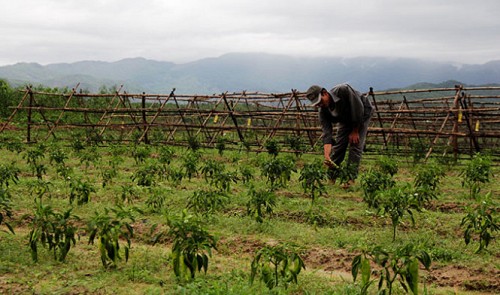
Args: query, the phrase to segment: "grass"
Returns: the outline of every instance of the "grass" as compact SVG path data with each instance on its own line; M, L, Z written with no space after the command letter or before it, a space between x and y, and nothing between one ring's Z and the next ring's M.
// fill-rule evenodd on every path
M467 189L461 186L460 170L463 166L449 167L441 185L442 195L428 209L416 214L416 225L412 226L406 218L399 227L396 241L392 243L392 227L389 219L378 216L362 202L363 193L358 183L348 192L325 181L327 194L318 198L312 208L311 201L303 191L298 180L299 172L293 173L290 182L276 191L278 201L273 215L264 217L264 223L258 223L246 213L249 185L241 182L231 184L229 203L225 209L205 218L207 230L218 238L218 248L210 259L208 272L199 274L191 282L181 282L177 280L170 265L170 239L164 238L156 245L151 244L150 228L157 223L160 229L167 230L167 217L178 214L186 205L189 197L198 189L210 187L201 174L189 180L185 177L177 187L167 179L157 180L154 187L166 195L165 207L155 212L145 204L152 193L148 188L139 187L130 179L142 164L136 164L131 155L132 148L125 147L120 155L123 159L116 169L118 174L104 189L99 171L110 159L111 149L106 147L97 148L102 160L86 167L69 148L62 147L69 157L65 164L73 168L73 178L80 178L91 183L96 190L88 204L77 206L75 202L73 213L83 219L78 223L80 238L63 263L55 262L47 249L39 249L39 263L32 262L27 244L30 222L36 197L29 187L36 179L30 172L22 153L0 150L0 165L14 162L21 171L18 183L9 185L14 216L9 222L14 226L15 235L9 234L4 226L0 224L0 293L72 294L79 293L108 294L258 294L270 293L262 283L249 284L250 266L254 251L268 244L283 242L296 244L305 258L306 270L298 276L298 285L280 286L273 292L277 294L359 294L359 285L351 283L350 266L353 257L362 250L377 245L389 247L410 242L422 245L433 257L433 271L429 273L422 271L422 278L435 279L427 284L428 294L469 294L475 290L479 294L499 291L486 287L473 289L470 279L478 286L494 282L500 270L500 244L494 240L485 252L474 254L476 244L465 246L459 222L465 214L464 207L477 202L466 197ZM133 226L135 231L129 261L119 261L117 269L104 269L100 261L97 245L89 245L84 223L96 212L115 205L122 191L122 186L133 186L140 197L127 206L136 206L145 213L137 216ZM259 164L271 159L269 155L230 151L221 156L214 150L201 150L200 166L210 158L224 163L230 172L244 165L251 166L254 173L252 184L262 189L267 186L266 179L261 176ZM46 158L41 161L47 166L47 174L43 176L44 181L50 182L50 194L43 196L43 201L60 211L70 208L68 183L56 174L54 165ZM414 176L415 166L402 160L395 179L399 182L411 182ZM492 181L484 185L483 192L491 191L497 205L500 191L498 168L494 166ZM440 275L445 268L469 270L473 278L459 278L453 282ZM174 148L176 156L170 167L180 169L185 148ZM307 154L297 161L297 169L321 156ZM374 165L374 159L364 159L361 173ZM149 161L156 160L154 147ZM376 290L375 283L370 289L373 294ZM401 287L395 294L403 294Z

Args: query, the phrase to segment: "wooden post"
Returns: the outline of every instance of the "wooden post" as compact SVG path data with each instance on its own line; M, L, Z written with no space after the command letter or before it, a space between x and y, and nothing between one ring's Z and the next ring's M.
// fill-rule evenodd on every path
M389 129L392 132L392 131L396 125L397 120L401 117L402 112L401 112L403 108L404 102L402 102L399 107L396 116L394 116L393 122L391 124ZM394 133L390 133L387 137L387 141L389 141L391 139L391 135Z
M30 89L31 88L27 87L26 91L23 97L16 108L14 110L7 120L2 126L0 130L0 132L1 134L10 123L17 112L22 106L24 102L29 95Z
M143 130L144 130L142 138L143 138L145 144L149 144L148 134L148 130L146 114L145 107L146 109L146 99L145 92L142 93L141 101L142 111Z
M417 130L417 127L414 120L412 112L411 113L410 108L407 100L405 95L403 95L404 102L406 106L408 111L410 111L409 114L413 128L416 130ZM420 137L418 132L417 131L416 135L419 142L420 142Z
M450 116L450 112L449 111L445 119L442 124L440 129L438 132L435 136L434 140L433 140L429 149L425 157L425 162L431 154L433 150L433 147L437 142L439 138L440 133L441 133L446 125L447 122Z
M114 102L119 95L119 93L123 87L123 85L121 85L119 89L115 91L115 93L111 100L109 102L105 110L97 123L98 124L100 125L103 120L108 116L109 108L112 108L112 110L115 112L120 104L120 101L116 104L114 108L113 109L112 107ZM99 133L99 136L102 136L105 131L107 126L111 121L111 116L108 117L107 121L104 126Z
M284 105L282 96L281 98L280 96L280 104L281 104L283 108L279 118L275 120L277 121L276 122L271 131L264 141L263 140L263 145L275 135L277 130L280 126L285 117L286 116L289 109L293 103L294 99L294 95L293 92L291 96L290 96L286 106ZM262 149L264 147L261 147L261 151Z
M32 116L32 110L34 98L32 89L29 86L28 90L29 96L29 106L27 114L27 143L30 143L31 141L31 134Z
M239 129L237 121L234 115L233 110L229 104L226 98L226 96L227 92L225 93L223 93L223 99L228 110L231 118L236 128L241 143L244 143L244 139L243 134L242 134L240 129Z
M384 144L384 148L387 148L387 141L385 132L383 126L383 122L382 124L381 118L378 107L375 97L375 95L373 91L373 87L370 87L369 94L372 98L375 109L381 130L383 136Z
M303 111L301 102L297 95L297 90L292 89L292 91L294 95L297 111L298 112L297 117L300 118L304 127L309 127L309 125L307 121L303 115ZM305 132L307 133L309 141L311 148L313 148L315 143L312 135L310 131ZM300 125L298 121L297 124L300 128Z
M462 85L455 85L456 94L455 95L453 103L454 115L454 119L452 132L457 134L458 130L458 117L459 101L461 97L461 94L463 87ZM456 134L453 134L451 139L452 141L453 150L455 158L457 158L459 150L458 149L458 139Z
M147 134L151 126L156 120L169 100L174 95L175 87L171 92L169 96L161 103L157 111L151 120L149 124L145 121L145 117L144 120L145 124L144 127L144 131L140 138L139 137L139 142L144 138L146 144L149 144L149 140L147 138ZM145 103L143 106L143 116L145 116ZM144 92L143 95L145 94Z
M52 128L51 127L49 123L51 122L45 117L43 109L39 109L39 112L42 117L42 118L47 126L48 129ZM33 102L32 102L36 108L38 105L38 104L34 95L31 97L33 98ZM56 133L52 133L54 139L58 139L57 138L55 134Z
M191 133L189 127L188 129L187 123L181 110L177 99L175 95L171 96L174 100L177 109L178 115L179 113L180 118L177 122L177 124L183 123L183 125L187 132L189 137L191 137ZM167 138L167 142L171 140L175 134L176 130L177 132L177 127L176 127L171 130L169 135ZM192 100L187 104L186 108L189 108L192 102ZM176 89L174 88L173 87L172 94L174 93Z
M208 117L207 120L203 120L203 115L200 111L200 106L196 97L194 97L193 102L194 109L193 114L195 111L198 115L194 114L195 118L196 116L201 127L194 135L196 138L202 130L204 134L206 139L210 142L212 142L215 137L215 135L211 136L213 135L207 130L206 125L204 123L208 122ZM207 115L210 116L210 115L211 114Z
M205 129L209 121L213 114L217 112L217 108L222 101L222 95L217 101L206 117L201 123L201 125L195 135L196 136L203 130L201 129ZM209 146L212 145L215 139L219 132L215 132L215 134L211 137L209 142L208 144ZM200 117L201 119L201 114Z
M464 95L462 95L463 100L462 98L460 101L462 107L465 111L464 112L465 119L469 132L469 133L471 144L474 148L476 152L480 152L480 149L479 144L471 126L471 122L469 114L469 110L472 111L471 107L470 110Z

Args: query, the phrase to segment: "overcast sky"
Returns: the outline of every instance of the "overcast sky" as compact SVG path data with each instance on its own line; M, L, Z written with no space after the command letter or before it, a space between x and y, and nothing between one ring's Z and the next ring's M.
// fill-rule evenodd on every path
M500 60L500 0L274 0L7 0L0 5L0 66L22 62L35 62L43 64L87 60L116 61L124 58L137 57L182 63L208 57L215 57L231 52L261 52L299 56L332 56L349 57L364 56L409 57L461 63L484 63L491 60Z

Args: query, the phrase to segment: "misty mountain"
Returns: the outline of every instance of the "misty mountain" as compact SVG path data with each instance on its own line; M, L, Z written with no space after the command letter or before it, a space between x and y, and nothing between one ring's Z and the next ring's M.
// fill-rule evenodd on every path
M0 67L0 78L8 80L13 86L27 84L72 88L79 82L81 88L95 93L102 86L124 85L123 89L129 92L168 93L175 87L178 94L207 94L238 91L244 90L266 92L287 92L294 88L304 92L311 84L318 84L330 88L337 84L346 82L363 91L372 86L376 91L392 88L401 88L417 83L440 83L444 81L455 80L467 85L476 85L500 83L500 60L478 65L459 65L414 59L369 57L349 58L302 58L278 55L255 53L232 53L215 58L207 58L188 63L180 64L136 58L125 59L115 62L85 61L70 63L51 64L44 66L34 63L22 63Z

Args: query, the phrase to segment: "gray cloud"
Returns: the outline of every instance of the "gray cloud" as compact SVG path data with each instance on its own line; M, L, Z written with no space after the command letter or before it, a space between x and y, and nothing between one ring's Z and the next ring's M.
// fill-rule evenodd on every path
M237 1L221 0L144 1L118 0L61 1L51 0L19 0L3 3L0 13L0 35L3 43L0 49L0 65L22 62L34 62L45 63L93 60L115 61L123 58L141 56L152 59L185 62L201 58L215 56L230 52L264 52L302 56L376 56L409 57L465 63L481 63L500 58L500 19L495 15L500 9L500 1L492 0L471 1L457 0L384 0L368 1L360 0L338 1L312 0L306 1L286 0L241 0Z

